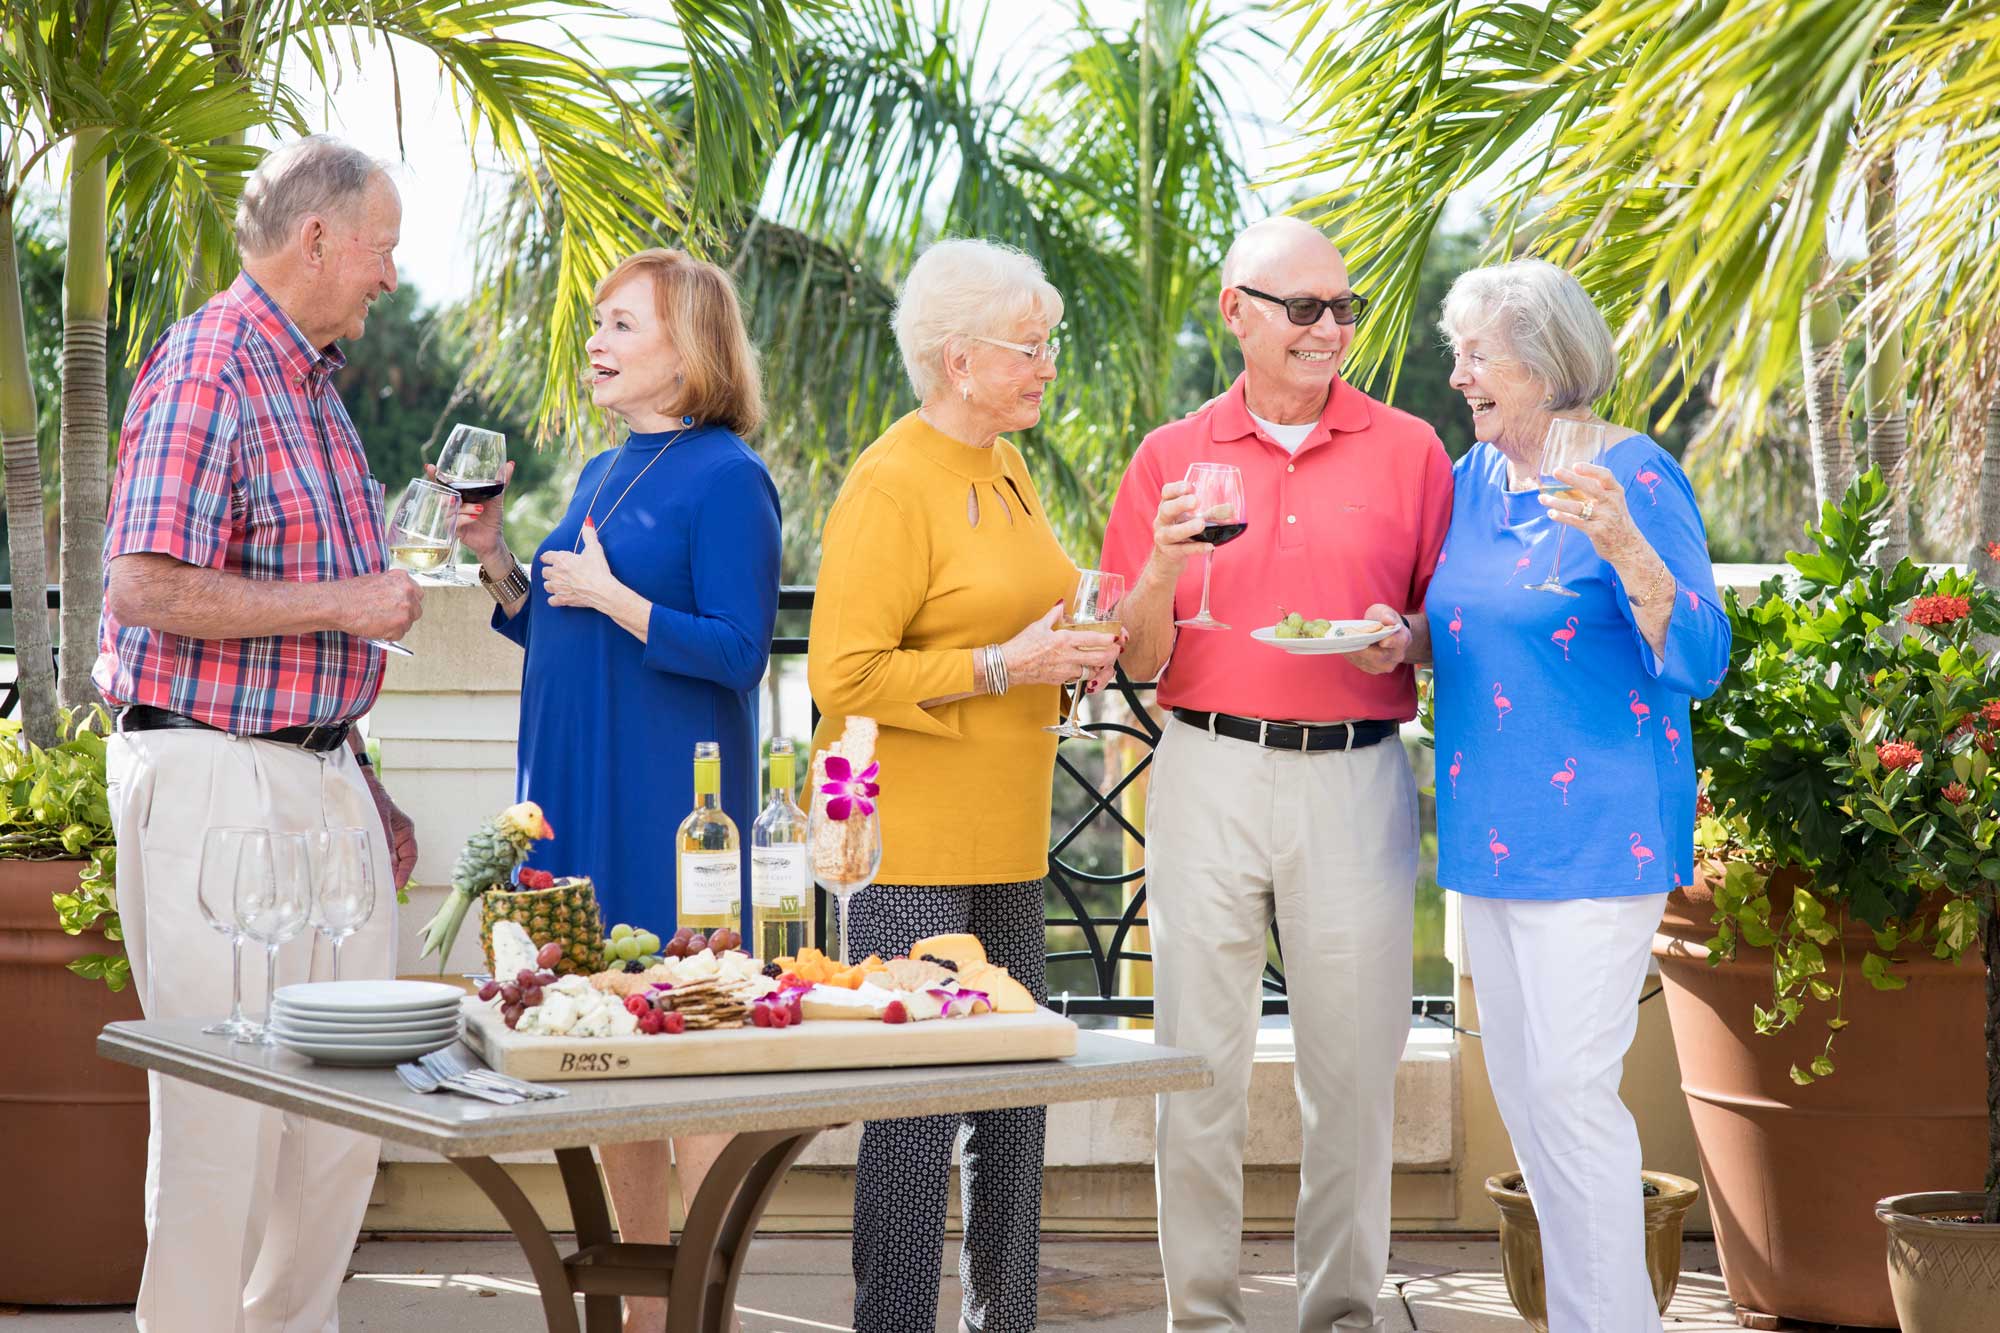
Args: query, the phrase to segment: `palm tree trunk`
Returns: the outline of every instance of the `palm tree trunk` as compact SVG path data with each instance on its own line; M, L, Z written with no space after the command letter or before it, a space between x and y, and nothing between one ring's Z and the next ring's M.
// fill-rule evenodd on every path
M1987 407L1978 491L1977 520L1968 561L1976 576L1989 587L2000 588L2000 561L1989 550L1990 545L2000 544L2000 392L1996 394Z
M68 247L65 268L64 349L61 410L61 608L59 700L63 708L80 709L98 699L91 680L102 604L103 543L107 501L107 458L110 436L107 366L109 279L107 232L107 158L96 152L103 133L87 130L78 135L73 148Z
M1159 322L1157 271L1159 259L1157 185L1158 167L1154 117L1155 50L1155 0L1144 0L1140 17L1135 115L1138 143L1137 198L1137 249L1143 317L1153 327ZM1134 404L1137 418L1149 430L1164 412L1164 401L1154 388L1162 382L1162 350L1151 326L1142 335L1141 401Z
M1901 327L1890 305L1889 293L1896 274L1894 219L1897 191L1896 170L1893 161L1881 160L1871 164L1866 179L1868 309L1866 319L1866 435L1870 460L1881 471L1890 493L1888 530L1875 558L1884 569L1893 566L1909 553L1909 488L1907 472L1908 426L1904 351Z
M37 412L27 352L15 231L15 194L0 186L0 460L4 460L5 496L12 584L16 592L14 632L21 719L26 738L38 745L52 745L56 739L56 692L45 593L47 582L47 556L43 514L41 467L36 435Z
M1816 508L1840 501L1855 478L1855 452L1845 417L1844 346L1841 336L1842 320L1836 293L1823 286L1809 295L1800 322L1804 367L1810 454L1815 490Z

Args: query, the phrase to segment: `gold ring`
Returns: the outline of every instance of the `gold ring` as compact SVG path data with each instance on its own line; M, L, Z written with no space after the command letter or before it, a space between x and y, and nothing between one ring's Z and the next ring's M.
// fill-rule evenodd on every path
M1583 520L1588 521L1593 517L1594 511L1594 500L1585 500L1580 516Z

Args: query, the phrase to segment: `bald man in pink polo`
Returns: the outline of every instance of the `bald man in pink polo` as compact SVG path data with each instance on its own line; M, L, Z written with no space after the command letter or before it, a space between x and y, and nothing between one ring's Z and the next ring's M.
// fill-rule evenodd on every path
M1416 713L1415 678L1404 657L1428 658L1428 627L1418 614L1451 514L1451 464L1433 429L1343 383L1338 373L1362 309L1337 249L1309 225L1284 217L1257 223L1238 236L1224 264L1220 313L1241 347L1247 368L1227 392L1193 415L1148 434L1125 473L1107 531L1101 568L1126 573L1132 589L1120 610L1131 637L1122 662L1135 679L1159 675L1158 702L1172 712L1154 759L1147 814L1147 891L1160 1041L1207 1056L1216 1074L1213 1088L1158 1099L1156 1165L1161 1244L1173 1331L1245 1329L1238 1272L1248 1089L1268 931L1275 920L1283 945L1304 1134L1295 1246L1301 1333L1383 1328L1377 1307L1388 1259L1394 1078L1410 1024L1412 925L1418 830L1414 782L1397 730ZM1214 553L1210 609L1229 629L1175 628L1201 605L1200 517L1183 478L1193 462L1233 464L1242 473L1248 530ZM1250 637L1292 609L1309 618L1372 619L1399 626L1390 639L1355 654L1294 656Z

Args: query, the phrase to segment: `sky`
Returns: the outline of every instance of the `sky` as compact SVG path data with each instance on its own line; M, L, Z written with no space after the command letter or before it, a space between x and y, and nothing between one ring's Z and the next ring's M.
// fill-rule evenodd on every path
M401 76L404 154L396 174L404 199L404 227L397 258L402 277L416 284L429 302L447 301L465 293L473 277L471 223L479 184L493 175L490 157L483 167L470 151L435 62L419 49L399 44L394 63ZM985 12L985 26L974 55L977 75L1004 79L1023 66L1033 68L1057 55L1074 22L1072 0L1001 0ZM1289 157L1285 146L1297 133L1286 119L1298 64L1283 60L1283 45L1269 49L1270 74L1249 66L1224 83L1242 96L1235 120L1253 178L1264 179ZM315 129L338 134L366 150L391 159L398 158L393 79L387 54L373 52L314 110ZM659 26L629 16L664 9L625 4L623 14L572 28L600 63L644 59L631 37L658 39ZM1091 14L1105 26L1127 26L1138 15L1138 0L1094 0ZM1298 20L1266 17L1257 26L1287 46L1299 28ZM969 42L982 13L976 0L961 7L961 28ZM535 37L553 44L561 38L549 27ZM1217 0L1217 11L1250 8ZM293 86L312 86L303 76Z

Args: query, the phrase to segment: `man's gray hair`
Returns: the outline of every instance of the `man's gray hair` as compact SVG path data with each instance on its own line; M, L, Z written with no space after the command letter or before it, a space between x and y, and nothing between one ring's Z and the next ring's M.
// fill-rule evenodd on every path
M1052 326L1061 320L1065 303L1034 258L1012 247L980 239L953 239L934 243L917 259L904 283L894 315L894 330L907 374L919 399L927 402L947 388L943 359L951 339L978 335L1012 339L1014 327L1031 314Z
M256 258L274 253L290 241L302 221L309 216L345 216L351 214L376 175L386 173L388 165L331 135L312 135L269 151L246 182L236 211L235 230L240 252Z
M1489 337L1501 344L1498 359L1515 361L1546 387L1550 411L1564 411L1588 406L1610 390L1618 374L1613 337L1606 321L1579 282L1566 270L1541 259L1523 259L1467 271L1455 280L1446 297L1439 326L1455 350L1472 337Z

